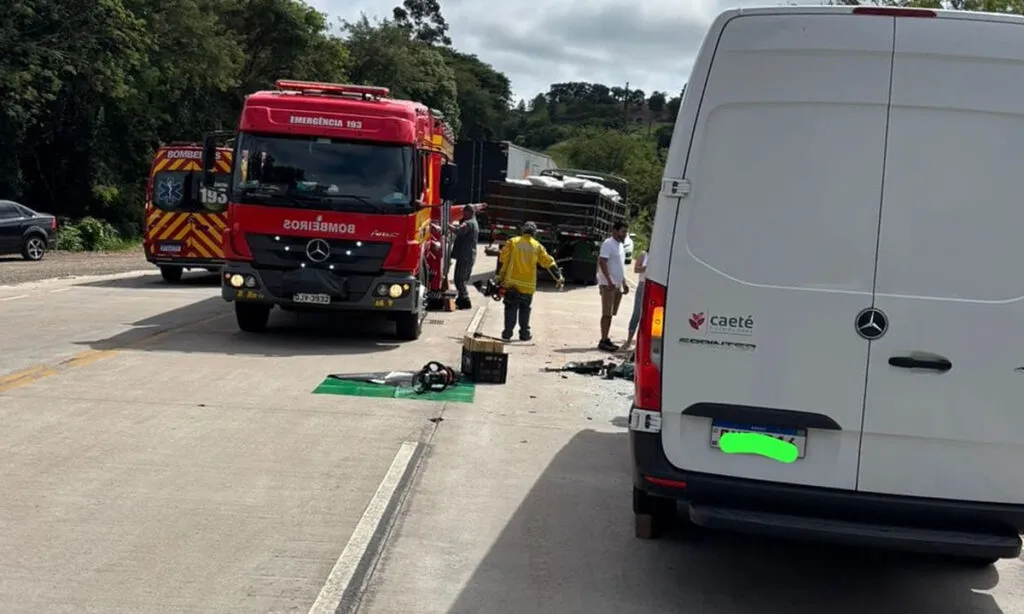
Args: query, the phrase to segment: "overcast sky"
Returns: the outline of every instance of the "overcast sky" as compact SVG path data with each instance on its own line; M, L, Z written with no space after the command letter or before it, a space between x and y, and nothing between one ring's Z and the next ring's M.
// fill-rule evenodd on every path
M631 88L641 88L648 94L654 89L675 95L686 81L694 57L708 24L721 10L737 6L782 3L774 0L661 0L646 2L622 0L501 0L488 2L465 0L440 0L442 11L450 26L450 35L457 50L474 54L510 77L516 98L531 98L553 82L584 81L623 86L628 81ZM362 11L370 16L390 17L391 11L401 0L306 0L333 18L356 19Z

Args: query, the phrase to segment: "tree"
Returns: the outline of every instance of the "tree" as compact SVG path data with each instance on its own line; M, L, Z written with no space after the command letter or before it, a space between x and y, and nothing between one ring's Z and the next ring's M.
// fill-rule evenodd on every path
M499 72L473 55L463 54L453 50L444 48L441 52L454 74L457 92L457 101L460 113L461 129L459 133L459 139L495 139L501 136L504 123L508 117L511 100L511 85L507 76Z
M406 29L389 20L372 23L364 14L357 22L344 22L344 29L347 35L345 42L350 57L349 72L351 80L357 83L389 87L393 96L420 101L442 112L457 134L461 128L455 73L449 66L439 49L416 40L410 40Z
M647 103L648 107L653 113L658 114L662 113L666 106L667 101L665 92L655 91L654 90L648 99Z
M430 45L451 46L451 40L447 34L449 27L441 12L441 8L438 0L404 0L402 6L393 8L393 21L396 26L408 32L410 37L419 42Z

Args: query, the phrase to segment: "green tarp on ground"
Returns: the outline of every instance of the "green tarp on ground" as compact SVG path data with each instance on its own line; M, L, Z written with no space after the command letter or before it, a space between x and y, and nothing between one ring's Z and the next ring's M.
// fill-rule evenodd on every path
M473 382L460 382L456 385L439 392L426 392L422 394L415 393L411 388L377 384L366 382L343 380L328 377L312 392L316 394L329 394L346 396L384 398L412 399L432 401L473 403L475 395L475 388Z

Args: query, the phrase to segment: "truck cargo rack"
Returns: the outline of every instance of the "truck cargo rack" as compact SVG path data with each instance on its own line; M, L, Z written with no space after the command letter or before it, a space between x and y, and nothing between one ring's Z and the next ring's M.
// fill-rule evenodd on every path
M521 228L526 221L533 221L538 227L538 233L543 231L580 237L599 238L608 236L616 222L627 220L627 204L613 200L597 192L578 189L554 188L535 185L528 186L492 180L489 192L488 207L488 219L492 228L505 227Z

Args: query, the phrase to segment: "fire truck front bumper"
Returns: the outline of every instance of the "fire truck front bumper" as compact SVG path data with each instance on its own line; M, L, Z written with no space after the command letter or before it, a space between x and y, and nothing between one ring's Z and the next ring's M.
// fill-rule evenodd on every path
M386 272L378 275L369 275L310 267L283 271L279 270L258 269L247 263L226 263L221 270L222 297L227 301L270 304L293 310L311 310L407 312L418 310L426 299L426 291L415 277L407 274Z

